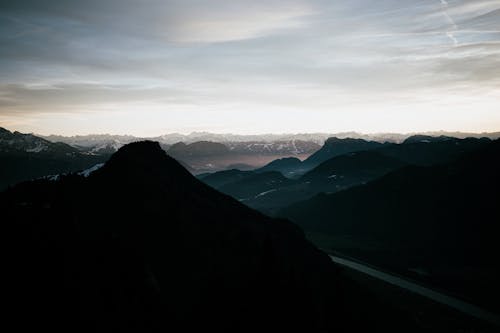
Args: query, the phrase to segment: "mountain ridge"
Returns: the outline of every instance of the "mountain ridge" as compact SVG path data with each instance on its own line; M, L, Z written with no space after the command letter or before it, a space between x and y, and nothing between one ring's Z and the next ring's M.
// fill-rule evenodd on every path
M356 257L416 279L423 279L428 282L499 311L497 297L500 293L494 282L500 274L494 263L500 217L498 206L500 181L497 170L500 166L500 141L496 140L474 150L466 152L453 161L429 166L408 166L395 170L376 180L332 194L320 194L282 209L278 216L289 218L315 237L329 240L321 246L328 249ZM426 274L411 273L410 268Z
M11 229L10 237L22 250L13 254L18 267L13 271L17 281L12 288L17 294L17 299L34 301L22 312L31 315L36 325L55 324L84 331L96 327L126 331L138 331L142 328L161 329L216 329L220 331L274 331L285 328L303 331L339 331L352 325L348 319L355 314L345 293L348 283L328 257L307 242L301 230L288 221L269 218L214 190L196 179L176 161L165 153L157 142L138 142L123 147L100 168L85 177L74 174L63 176L57 181L40 180L24 183L0 193L1 209ZM63 285L59 281L58 276L63 276ZM42 268L42 273L34 274Z

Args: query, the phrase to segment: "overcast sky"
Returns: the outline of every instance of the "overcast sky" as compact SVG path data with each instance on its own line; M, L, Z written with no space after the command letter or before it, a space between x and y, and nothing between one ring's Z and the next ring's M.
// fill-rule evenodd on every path
M9 129L46 134L124 133L147 136L176 132L204 131L241 133L326 132L354 131L365 132L408 132L433 130L500 131L500 0L237 0L26 0L0 1L0 125Z

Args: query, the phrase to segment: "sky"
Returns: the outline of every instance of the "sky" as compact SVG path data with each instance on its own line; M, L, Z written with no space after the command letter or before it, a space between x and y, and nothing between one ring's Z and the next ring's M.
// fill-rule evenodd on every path
M195 131L250 134L359 131L366 133L386 132L451 131L482 132L500 131L500 0L264 0L26 0L0 1L0 126L24 132L70 135L96 133L125 134L152 136L175 132L188 133Z

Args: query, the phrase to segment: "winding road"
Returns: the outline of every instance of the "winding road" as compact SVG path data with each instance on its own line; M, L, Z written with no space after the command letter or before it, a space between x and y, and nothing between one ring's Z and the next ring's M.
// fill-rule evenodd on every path
M475 318L485 321L500 327L500 316L474 305L425 287L400 277L376 269L366 264L336 256L330 255L331 260L336 263L362 273L412 292L430 299L441 304L443 304Z

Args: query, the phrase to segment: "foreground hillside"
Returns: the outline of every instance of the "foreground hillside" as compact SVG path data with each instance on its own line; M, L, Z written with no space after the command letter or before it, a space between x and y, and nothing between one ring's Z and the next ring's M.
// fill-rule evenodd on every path
M177 162L166 155L157 143L141 142L124 146L102 167L87 176L67 175L57 181L43 180L21 184L0 195L0 206L7 228L6 233L15 250L9 256L13 264L7 268L13 281L8 284L14 295L10 308L19 327L71 331L213 331L244 332L267 331L334 332L375 327L388 331L413 330L413 325L390 308L382 308L377 301L362 291L335 266L326 255L311 245L296 226L286 221L268 218L199 182Z
M289 218L306 230L324 248L363 259L369 262L433 284L500 311L500 289L497 284L500 273L497 257L498 249L498 232L500 224L500 174L500 141L495 141L463 155L455 161L431 167L412 166L400 169L368 184L329 195L321 194L306 201L300 202L282 210L279 215Z

